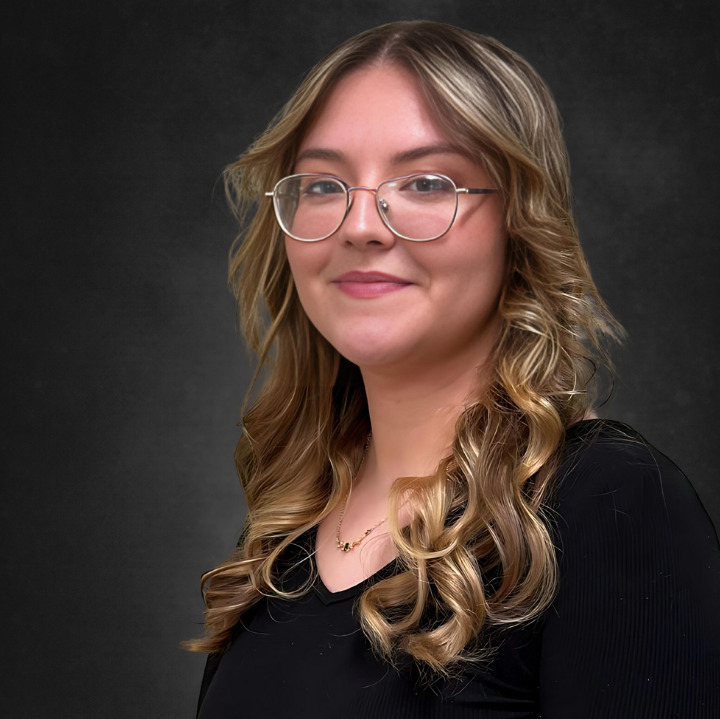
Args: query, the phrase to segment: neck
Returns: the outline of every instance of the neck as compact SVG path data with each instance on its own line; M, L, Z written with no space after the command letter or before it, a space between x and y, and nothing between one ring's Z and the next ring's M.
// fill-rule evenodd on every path
M401 476L424 476L434 473L440 461L450 453L455 434L455 425L461 413L476 394L481 383L487 380L487 373L476 367L465 365L434 367L408 375L400 381L397 375L389 376L370 370L362 370L373 437L359 478L367 489L374 484L375 491L386 494L394 480Z

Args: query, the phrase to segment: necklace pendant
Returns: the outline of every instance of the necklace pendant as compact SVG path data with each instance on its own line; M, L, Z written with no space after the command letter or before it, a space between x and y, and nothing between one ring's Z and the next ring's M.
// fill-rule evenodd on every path
M340 548L342 552L349 552L352 547L350 542L343 542Z

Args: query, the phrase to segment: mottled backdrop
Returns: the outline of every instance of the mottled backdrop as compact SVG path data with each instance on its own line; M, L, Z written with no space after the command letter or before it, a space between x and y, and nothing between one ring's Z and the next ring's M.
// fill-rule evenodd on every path
M3 662L0 713L4 717L192 718L203 658L180 651L177 642L200 631L199 574L224 559L237 539L244 509L232 462L240 402L252 365L234 331L234 303L225 288L226 255L234 230L217 181L222 169L267 123L310 65L345 37L388 20L418 18L439 19L497 37L529 59L552 86L563 115L573 168L578 221L598 284L630 335L619 357L620 380L608 413L632 423L687 471L718 523L720 508L717 463L717 292L720 201L718 178L718 4L710 1L676 2L482 0L286 2L120 0L115 3L26 1L4 11L2 20L3 82L2 302L4 322L2 429Z

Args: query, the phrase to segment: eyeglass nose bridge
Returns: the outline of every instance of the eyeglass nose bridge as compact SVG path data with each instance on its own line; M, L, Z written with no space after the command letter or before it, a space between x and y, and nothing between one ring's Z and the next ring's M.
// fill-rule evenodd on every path
M371 192L375 195L375 205L379 215L384 224L393 234L397 234L388 221L386 215L389 209L389 205L385 199L378 196L378 190L387 183L383 182L375 188L364 186L346 186L347 198L347 208L341 224L342 225L346 219L352 206L353 200L352 192L359 190Z

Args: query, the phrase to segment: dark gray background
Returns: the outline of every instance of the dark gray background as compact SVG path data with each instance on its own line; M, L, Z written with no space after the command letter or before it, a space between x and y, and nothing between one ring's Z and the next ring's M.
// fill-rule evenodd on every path
M564 117L573 168L578 220L597 283L631 336L619 359L620 383L608 413L633 424L687 471L718 523L720 504L716 465L718 224L718 20L715 2L458 1L454 2L192 2L25 2L5 12L2 27L5 86L3 173L2 292L5 328L2 452L3 657L0 715L16 717L192 717L203 659L177 649L178 642L199 632L199 575L225 558L237 538L244 507L231 460L249 361L234 331L234 305L225 288L226 255L234 230L216 182L222 168L262 129L311 64L345 37L383 21L420 17L443 20L497 37L528 58L552 86Z

